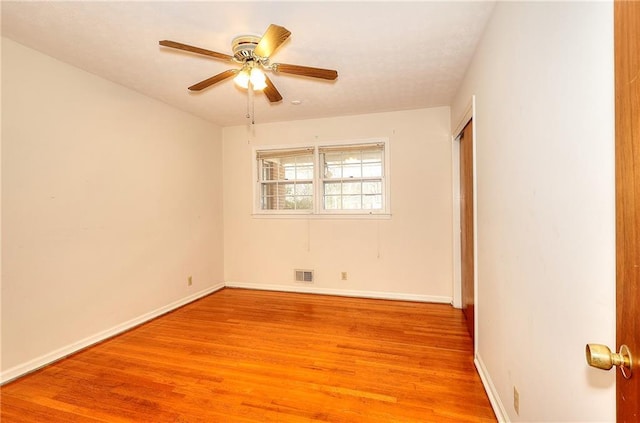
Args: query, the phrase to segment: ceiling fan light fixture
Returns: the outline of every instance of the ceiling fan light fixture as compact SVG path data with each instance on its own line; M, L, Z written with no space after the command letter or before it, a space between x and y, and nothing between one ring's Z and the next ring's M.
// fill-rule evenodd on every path
M248 70L247 69L243 69L237 73L236 77L234 77L234 81L238 86L247 90L250 79L250 74Z
M254 67L249 68L245 67L236 74L234 81L240 88L248 89L250 82L253 89L256 90L262 90L267 87L266 81L266 77L264 73L261 69Z
M266 77L263 71L258 68L251 68L250 77L250 81L252 85L255 90L262 90L267 87L266 81Z

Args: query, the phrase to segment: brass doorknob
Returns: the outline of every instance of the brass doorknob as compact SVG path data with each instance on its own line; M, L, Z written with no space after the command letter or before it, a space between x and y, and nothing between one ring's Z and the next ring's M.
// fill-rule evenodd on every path
M624 377L628 379L631 377L632 357L627 345L621 345L619 353L612 353L608 346L598 344L586 344L586 358L589 365L596 368L608 370L615 366L619 367Z

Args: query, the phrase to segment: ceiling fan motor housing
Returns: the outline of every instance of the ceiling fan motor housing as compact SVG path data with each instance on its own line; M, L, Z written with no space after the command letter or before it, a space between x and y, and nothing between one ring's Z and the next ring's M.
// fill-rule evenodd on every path
M257 60L261 59L254 55L254 51L260 40L261 36L249 34L250 35L240 35L236 37L232 40L232 50L235 58L239 63L244 63L250 60Z

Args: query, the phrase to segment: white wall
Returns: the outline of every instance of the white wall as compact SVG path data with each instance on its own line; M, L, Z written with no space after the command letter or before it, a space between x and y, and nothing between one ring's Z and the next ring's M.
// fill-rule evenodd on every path
M9 39L2 39L2 366L4 380L82 344L82 341L223 283L222 170L221 128L17 44ZM193 286L187 287L187 276L193 275Z
M1 118L3 116L2 111L2 105L3 101L1 101L2 85L2 68L1 63L2 51L2 47L3 43L0 41L0 373L1 375L2 350L3 352L2 338L2 326L1 322L2 314L2 277L3 273L2 268L2 241L3 237L2 233L3 231L1 221L2 223L2 197L1 193L2 189L2 138L1 129L2 125Z
M452 123L457 124L472 94L476 95L477 112L474 125L477 134L479 333L479 357L510 421L547 422L576 421L615 421L614 371L608 373L586 367L583 347L588 341L615 345L615 288L613 38L612 6L611 2L499 2L496 7L462 87L452 107ZM513 386L520 392L520 415L516 415L513 406Z
M295 290L309 289L320 292L396 297L450 302L452 294L452 258L451 233L452 211L449 107L398 112L301 121L223 128L225 251L225 281L237 285ZM390 141L391 219L362 220L344 219L281 219L252 217L252 167L255 163L251 150L256 146L297 144L373 138L386 136ZM312 287L293 282L293 268L311 269L315 271L316 281ZM340 281L341 271L348 271L348 281Z

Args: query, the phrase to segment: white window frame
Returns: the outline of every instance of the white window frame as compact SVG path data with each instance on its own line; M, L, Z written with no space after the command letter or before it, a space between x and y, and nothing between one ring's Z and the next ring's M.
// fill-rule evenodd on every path
M373 139L364 139L323 142L315 142L296 145L287 145L259 146L253 147L251 161L252 165L253 191L253 217L293 218L297 217L314 218L391 218L390 197L390 143L388 138L375 138ZM382 184L382 209L378 210L363 209L357 210L324 210L323 180L319 151L321 147L349 147L369 144L383 144L383 173L381 178ZM265 210L261 208L261 186L262 182L259 177L259 166L257 158L258 152L266 152L270 151L303 149L312 147L314 156L313 187L313 205L312 209L294 210L290 209L284 210Z
M253 159L254 179L254 213L279 215L280 214L308 214L312 213L315 207L315 190L316 171L316 161L315 148L307 146L294 147L290 146L287 148L274 148L260 149L254 148ZM262 186L265 181L260 180L261 168L257 157L259 152L268 154L271 152L281 152L282 155L276 154L275 157L287 157L289 152L294 152L293 156L302 154L299 153L304 150L310 150L308 154L303 154L306 156L313 156L313 175L311 179L297 180L293 181L294 184L298 181L305 183L311 182L313 188L312 199L314 206L310 209L262 209L261 202Z

